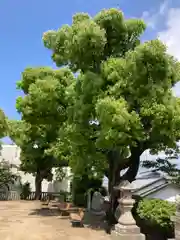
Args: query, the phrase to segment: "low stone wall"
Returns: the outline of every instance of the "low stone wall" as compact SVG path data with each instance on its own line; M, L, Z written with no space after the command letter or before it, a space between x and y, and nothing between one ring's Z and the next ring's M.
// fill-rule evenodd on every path
M175 224L175 238L176 240L180 240L180 210L177 206L177 209L176 214L174 218Z
M177 204L176 208L176 212L175 216L172 217L172 221L174 221L175 231L175 239L173 240L180 240L180 194L176 199L176 204Z

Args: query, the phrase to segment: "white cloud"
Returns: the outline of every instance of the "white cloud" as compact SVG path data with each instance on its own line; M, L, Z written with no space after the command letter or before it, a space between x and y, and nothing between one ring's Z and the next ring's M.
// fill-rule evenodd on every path
M180 8L172 8L168 10L166 26L165 30L162 31L158 33L158 37L165 45L166 43L168 53L169 53L175 57L180 61L180 27L179 29L180 23ZM180 82L176 84L176 85L173 89L175 95L179 97L180 97Z
M144 20L148 27L153 28L151 29L155 29L157 18L157 16L155 14L151 15L150 12L146 11L144 11L141 18Z
M180 8L170 8L170 0L166 0L161 4L156 12L148 11L143 12L142 17L144 19L148 26L154 29L159 30L155 28L157 28L160 22L164 21L165 29L157 33L157 37L164 43L165 43L168 49L168 52L174 56L180 61L180 27L179 29L180 23Z
M160 5L159 10L159 14L162 15L163 15L167 12L170 2L169 0L166 0Z
M156 12L152 11L147 11L143 12L142 17L145 21L146 22L148 27L152 29L157 31L160 23L163 21L163 25L165 25L165 29L157 33L157 37L165 44L166 44L168 53L169 53L175 57L180 61L180 27L179 29L180 23L180 8L170 8L170 2L172 0L165 0L159 7L157 11ZM175 95L179 97L180 97L180 82L176 84L176 85L173 89Z
M158 37L161 41L165 43L168 49L168 52L180 60L180 27L179 29L180 23L180 8L175 9L171 8L173 9L169 9L168 16L167 15L166 29L158 33Z
M141 18L146 22L147 26L153 29L154 31L157 27L158 23L160 20L161 19L167 14L169 5L170 4L170 0L166 0L162 2L157 11L144 11Z

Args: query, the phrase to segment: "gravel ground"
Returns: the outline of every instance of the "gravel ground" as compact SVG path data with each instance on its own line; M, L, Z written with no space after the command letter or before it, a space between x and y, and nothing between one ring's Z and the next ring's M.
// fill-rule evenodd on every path
M90 240L94 239L101 240L108 240L111 238L101 230L94 230L87 228L72 228L69 219L60 217L56 210L41 209L41 203L37 201L25 201L0 201L0 240L62 240Z

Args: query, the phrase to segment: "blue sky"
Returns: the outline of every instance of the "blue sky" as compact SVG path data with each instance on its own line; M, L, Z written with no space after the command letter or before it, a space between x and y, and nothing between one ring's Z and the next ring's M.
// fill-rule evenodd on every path
M17 119L20 117L16 112L15 105L16 97L22 94L16 90L16 81L21 78L21 72L28 66L44 66L42 65L54 66L50 57L50 52L46 49L44 47L41 40L43 32L52 29L56 29L65 24L71 24L72 15L77 12L87 12L91 15L94 15L103 8L117 7L123 10L126 17L139 17L144 18L148 25L146 32L143 38L147 40L157 37L161 38L168 46L170 52L180 59L180 46L179 48L180 31L179 27L180 23L180 0L174 0L169 1L159 0L153 0L149 1L139 0L93 0L89 1L83 0L68 0L64 1L56 0L46 1L38 0L33 0L29 1L25 0L0 0L0 30L1 34L0 47L0 54L1 64L0 71L1 75L0 102L0 108L2 108L7 116L12 119ZM177 93L180 93L178 86L176 89Z

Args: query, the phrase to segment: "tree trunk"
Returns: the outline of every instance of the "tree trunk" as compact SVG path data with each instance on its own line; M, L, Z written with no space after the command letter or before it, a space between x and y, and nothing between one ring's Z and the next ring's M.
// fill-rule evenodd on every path
M110 192L110 212L111 224L116 224L117 222L117 221L114 214L115 214L115 212L119 204L118 201L120 194L120 192L119 191L114 189L114 187L118 185L120 182L120 170L119 168L115 171L117 172L111 173L114 174L113 181L111 183L111 188L109 194Z
M137 174L139 169L140 161L140 157L143 152L143 150L142 150L138 147L132 147L131 149L130 164L128 169L124 175L122 176L122 180L128 180L130 183L135 180Z
M41 196L42 181L41 175L39 171L38 171L36 175L35 182L35 200L40 200Z
M117 208L118 204L119 192L114 189L114 187L118 185L120 182L120 173L121 169L120 164L118 164L120 156L119 155L117 152L111 152L108 157L109 159L109 164L108 185L108 189L110 197L110 202L109 211L107 212L108 228L109 229L108 232L109 233L111 226L117 223L117 221L114 214Z
M114 187L118 185L119 185L122 180L127 180L130 182L134 181L136 177L139 167L140 161L140 157L142 153L140 149L136 147L137 148L131 148L131 153L129 167L125 174L122 176L120 176L120 171L125 168L122 168L121 164L117 164L119 161L115 155L113 154L110 155L109 168L109 181L108 188L110 196L110 208L107 214L108 224L108 231L106 232L110 233L110 230L113 225L117 223L117 219L115 217L115 212L118 206L119 205L118 200L120 197L120 192L115 190Z
M115 213L117 208L119 204L118 202L119 196L120 195L119 191L115 190L114 187L120 183L120 172L121 168L120 170L118 167L119 171L117 169L116 173L114 172L112 168L110 168L109 171L109 187L108 185L109 190L110 200L109 209L107 213L107 222L108 224L107 229L107 233L110 234L112 226L114 226L117 222L117 218L116 220Z

